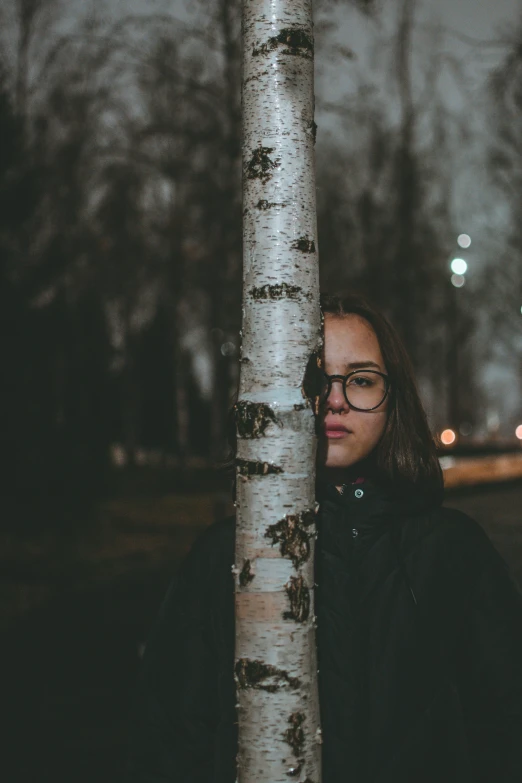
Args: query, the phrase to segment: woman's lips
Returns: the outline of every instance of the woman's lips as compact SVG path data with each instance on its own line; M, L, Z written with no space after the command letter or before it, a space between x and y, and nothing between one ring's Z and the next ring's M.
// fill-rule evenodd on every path
M327 438L331 438L336 439L345 437L349 431L343 427L339 427L337 428L325 428L325 434Z

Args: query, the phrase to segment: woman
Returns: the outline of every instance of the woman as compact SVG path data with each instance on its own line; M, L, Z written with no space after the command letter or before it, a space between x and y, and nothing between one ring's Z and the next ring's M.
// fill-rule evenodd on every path
M462 513L442 507L442 475L408 359L398 337L385 318L358 296L322 298L326 341L322 361L308 371L305 386L319 400L318 535L316 546L316 601L320 707L323 736L323 783L520 783L522 779L522 601L504 563L478 524ZM165 600L145 653L128 779L134 783L234 783L237 739L233 671L234 641L234 605L231 566L234 561L234 519L212 525L196 543Z

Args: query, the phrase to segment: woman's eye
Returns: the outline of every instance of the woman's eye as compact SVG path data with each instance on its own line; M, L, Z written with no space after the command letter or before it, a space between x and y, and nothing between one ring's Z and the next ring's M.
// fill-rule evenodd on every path
M350 379L349 384L361 387L371 386L373 382L370 378L360 376L355 376Z

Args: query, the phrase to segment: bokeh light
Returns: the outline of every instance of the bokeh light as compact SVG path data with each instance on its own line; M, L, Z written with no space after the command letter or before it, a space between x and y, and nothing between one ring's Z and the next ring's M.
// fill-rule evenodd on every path
M471 435L472 431L472 426L470 422L465 421L460 424L459 429L459 433L463 436L467 437L467 436Z
M232 356L235 354L236 348L235 344L231 342L226 342L221 345L221 349L220 349L223 356Z
M468 268L468 264L464 259L460 258L454 258L451 262L451 269L454 274L459 275L464 275Z
M463 287L465 283L465 277L462 275L457 274L453 274L451 277L451 282L454 287L459 288Z
M440 436L441 441L445 446L451 445L455 442L456 438L456 434L453 430L448 428L443 431Z
M462 248L466 249L467 248L471 245L471 239L469 235L464 233L463 233L458 236L457 241L458 245Z
M515 433L516 437L520 440L522 440L522 424L520 425L518 425L515 431Z

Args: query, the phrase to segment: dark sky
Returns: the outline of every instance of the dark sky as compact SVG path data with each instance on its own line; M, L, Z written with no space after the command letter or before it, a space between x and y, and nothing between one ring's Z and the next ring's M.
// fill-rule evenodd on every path
M518 0L422 0L423 12L431 14L435 11L445 23L453 26L462 32L477 36L489 36L499 22L513 20L522 9L522 3ZM141 11L147 12L154 8L162 8L166 10L176 11L181 7L187 4L187 0L89 0L69 0L69 5L86 8L90 6L100 10L104 7L110 8L110 12L115 15Z
M522 3L518 0L432 0L423 4L427 7L434 7L447 24L462 32L470 35L483 37L490 36L494 33L499 24L504 25L515 19L522 11Z
M418 11L420 19L437 18L444 24L463 34L479 38L489 38L497 35L499 28L508 33L511 24L522 14L522 0L419 0ZM131 13L150 13L156 10L174 14L180 16L185 16L186 11L195 5L189 0L55 0L61 6L64 24L59 26L68 27L74 25L81 16L94 13L103 17L119 18ZM8 54L13 52L8 31L13 28L15 0L0 0L0 19L4 31L7 35L3 42ZM339 12L352 27L354 23L354 13L346 9ZM396 3L382 3L384 10L394 7Z

